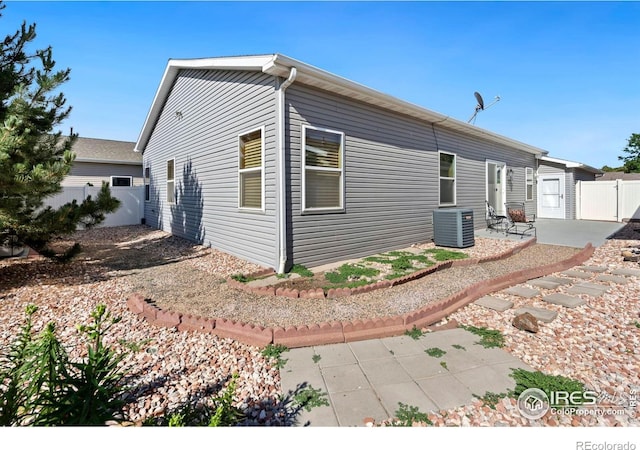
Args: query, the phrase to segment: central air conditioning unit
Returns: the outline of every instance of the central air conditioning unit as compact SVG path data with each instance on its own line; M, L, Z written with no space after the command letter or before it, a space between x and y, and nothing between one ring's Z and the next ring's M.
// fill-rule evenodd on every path
M433 218L434 240L435 245L444 247L467 248L475 245L473 217L473 209L451 208L447 209L439 209L433 211Z

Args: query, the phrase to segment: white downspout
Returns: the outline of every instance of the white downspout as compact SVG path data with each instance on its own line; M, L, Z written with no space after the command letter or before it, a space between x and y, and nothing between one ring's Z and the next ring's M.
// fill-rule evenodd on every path
M286 254L286 191L285 168L286 152L285 127L286 118L285 115L285 91L289 85L293 83L297 74L296 68L292 66L288 78L282 83L277 91L277 130L278 152L278 177L279 199L279 261L277 273L284 274L287 257Z

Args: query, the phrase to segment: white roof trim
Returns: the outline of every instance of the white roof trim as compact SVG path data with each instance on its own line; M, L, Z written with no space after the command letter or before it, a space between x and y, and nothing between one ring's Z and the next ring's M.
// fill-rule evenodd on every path
M137 142L134 151L144 151L176 77L180 69L252 70L260 71L267 74L286 78L294 66L297 70L296 83L306 84L393 111L415 117L451 130L482 138L540 156L547 155L547 151L483 129L399 99L307 64L280 54L268 55L210 58L183 60L170 59L168 63Z
M602 173L602 170L593 167L582 163L553 157L544 156L540 158L540 160L560 164L565 166L568 168L578 168L592 172L597 173Z
M127 165L137 165L141 166L143 161L120 160L101 159L93 158L75 158L73 162L88 163L108 164Z

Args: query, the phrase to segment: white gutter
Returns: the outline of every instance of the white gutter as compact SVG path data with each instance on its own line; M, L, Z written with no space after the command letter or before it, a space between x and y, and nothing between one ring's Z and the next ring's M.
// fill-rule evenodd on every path
M286 166L285 164L286 156L285 124L285 90L295 81L297 74L297 68L291 67L288 78L280 85L277 91L277 110L276 114L277 130L278 171L279 215L279 261L277 273L284 274L287 257L286 252L286 184L285 174Z

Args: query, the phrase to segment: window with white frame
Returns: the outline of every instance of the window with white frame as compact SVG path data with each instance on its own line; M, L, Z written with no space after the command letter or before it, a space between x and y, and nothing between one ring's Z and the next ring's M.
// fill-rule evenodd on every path
M344 155L344 133L335 131L303 126L302 179L302 210L312 212L333 211L342 210L344 206L344 165L343 161Z
M176 160L172 159L167 161L167 173L166 177L167 181L167 193L166 195L167 203L173 204L175 201L175 161Z
M534 179L534 175L533 168L527 167L525 169L526 175L525 179L526 197L526 201L533 200Z
M238 207L242 208L263 210L264 174L264 129L261 128L239 136L239 201Z
M456 187L455 183L456 179L456 155L451 153L439 152L439 203L441 206L456 205Z
M145 167L144 172L144 176L145 196L145 201L150 201L150 169L149 167Z
M130 176L111 176L110 179L110 185L113 187L128 187L132 186L132 177Z

